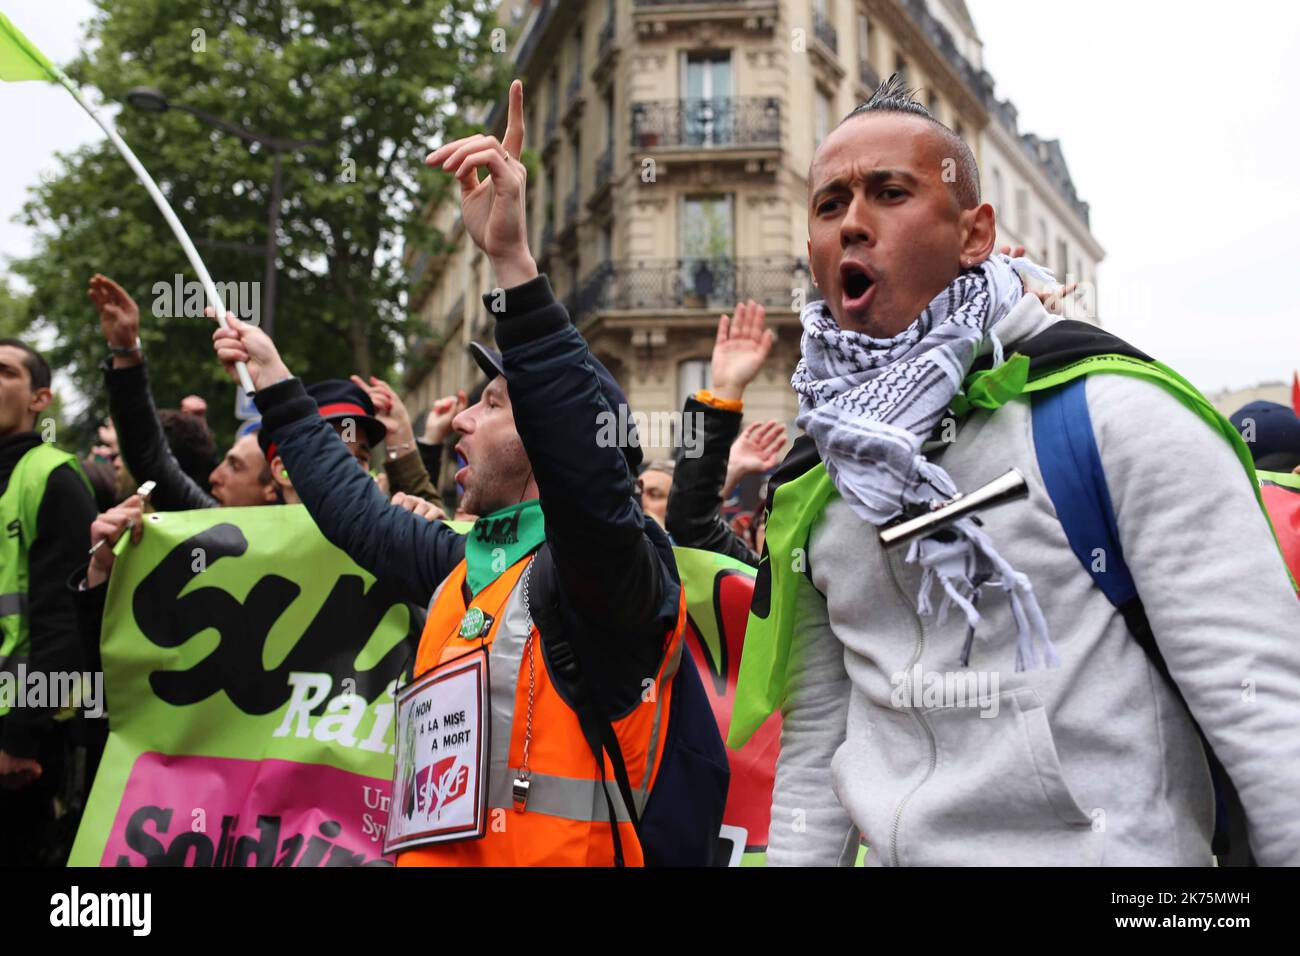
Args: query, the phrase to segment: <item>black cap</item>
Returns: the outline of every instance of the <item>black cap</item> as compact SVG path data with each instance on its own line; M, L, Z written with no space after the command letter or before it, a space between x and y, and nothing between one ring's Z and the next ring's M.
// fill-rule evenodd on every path
M372 447L380 443L386 436L386 427L375 416L375 407L368 393L353 382L335 379L322 381L306 386L306 392L315 400L321 416L328 421L354 421L362 428ZM275 458L275 446L266 430L262 429L258 433L259 444L268 460Z
M1265 401L1255 401L1244 406L1231 416L1230 420L1236 430L1252 440L1246 442L1257 465L1265 459L1287 459L1300 457L1300 419L1292 409L1282 404ZM1253 427L1247 432L1249 422Z
M628 424L628 443L622 450L630 470L634 476L644 459L626 395L610 372L594 355L588 352L588 360L597 376L602 394L610 408L617 414L620 406L628 409L626 416ZM505 378L505 370L500 352L476 342L472 342L466 347L480 369L489 380L499 375Z

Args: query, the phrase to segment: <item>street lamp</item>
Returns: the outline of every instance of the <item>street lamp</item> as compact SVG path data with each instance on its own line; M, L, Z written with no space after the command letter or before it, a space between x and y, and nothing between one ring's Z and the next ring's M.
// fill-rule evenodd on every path
M209 125L235 136L246 143L259 145L272 151L273 167L266 242L262 247L226 242L211 242L203 244L241 251L262 252L265 257L265 275L263 293L263 318L260 326L269 336L274 334L274 312L276 281L276 241L282 196L282 154L307 147L328 145L328 140L297 140L266 135L243 128L195 107L169 100L159 89L140 86L126 92L125 101L134 108L147 113L162 113L170 109L175 109L189 114Z

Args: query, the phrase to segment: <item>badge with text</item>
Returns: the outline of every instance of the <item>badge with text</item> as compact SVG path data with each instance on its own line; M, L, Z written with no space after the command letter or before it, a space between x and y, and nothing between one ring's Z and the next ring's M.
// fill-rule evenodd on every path
M386 854L427 845L482 837L486 830L489 693L487 649L481 648L433 669L399 692L396 699L396 765L385 847Z

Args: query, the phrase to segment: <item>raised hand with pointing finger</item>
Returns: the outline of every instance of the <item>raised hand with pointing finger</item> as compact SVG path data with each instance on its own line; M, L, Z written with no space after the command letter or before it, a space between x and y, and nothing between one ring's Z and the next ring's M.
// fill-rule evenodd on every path
M490 258L499 284L507 288L522 284L538 275L537 266L528 248L525 209L526 168L520 161L524 135L522 82L516 79L510 86L507 125L503 141L491 135L477 134L442 145L424 160L429 167L450 173L460 183L463 221L472 241ZM486 166L488 177L480 181L478 169Z

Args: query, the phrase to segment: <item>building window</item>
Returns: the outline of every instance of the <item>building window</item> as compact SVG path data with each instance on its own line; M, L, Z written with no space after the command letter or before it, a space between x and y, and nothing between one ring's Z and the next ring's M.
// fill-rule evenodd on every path
M906 60L901 54L897 54L895 60L894 71L897 73L902 83L906 86L909 84L908 68Z
M1068 271L1068 252L1067 243L1062 239L1057 239L1057 246L1058 277L1061 282L1065 282Z
M679 247L681 251L680 280L687 305L712 307L735 303L734 233L733 197L729 195L684 196L681 211L679 231Z
M711 364L710 359L704 358L685 360L678 365L678 391L677 408L684 406L686 399L702 389L711 388Z
M931 90L928 95L928 99L927 108L932 116L937 120L940 120L941 112L941 102L937 91Z
M953 124L953 131L958 138L964 140L964 128L960 121L955 120Z
M819 145L830 132L832 107L830 98L819 86L815 92L814 146Z
M995 210L995 216L1001 215L1003 206L1003 184L1001 172L996 168L991 169L991 200Z
M1020 235L1022 240L1027 236L1030 224L1029 198L1027 190L1019 187L1016 191L1016 230Z
M604 263L612 261L613 257L613 229L611 224L606 224L601 230L599 240L599 262Z
M860 63L870 63L869 38L869 22L866 14L860 13L858 16L858 54Z
M683 55L681 86L683 92L682 117L684 145L703 146L724 145L732 142L734 125L732 60L730 51L712 52L704 53L687 53Z
M1041 257L1040 261L1046 264L1049 260L1049 252L1048 233L1046 221L1040 217L1038 222L1039 236L1039 241L1038 252Z

